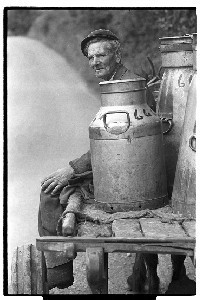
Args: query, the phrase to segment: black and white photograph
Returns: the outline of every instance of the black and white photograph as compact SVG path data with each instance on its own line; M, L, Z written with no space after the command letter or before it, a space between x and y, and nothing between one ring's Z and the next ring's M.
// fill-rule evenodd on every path
M4 90L4 152L3 156L4 174L4 252L4 296L36 295L46 299L47 295L83 295L92 294L143 295L150 300L165 296L197 296L196 281L196 208L196 138L197 84L198 54L197 9L194 5L182 7L159 6L149 7L130 6L122 7L106 6L84 7L36 6L28 6L3 6Z

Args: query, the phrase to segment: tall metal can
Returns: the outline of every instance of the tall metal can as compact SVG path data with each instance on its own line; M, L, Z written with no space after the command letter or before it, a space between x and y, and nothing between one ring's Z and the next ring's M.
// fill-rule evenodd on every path
M197 52L197 34L193 34L193 64L194 74L189 90L184 121L179 152L177 165L176 170L173 190L172 197L172 205L174 213L179 213L187 217L191 217L195 218L196 212L196 82L197 66L196 62Z
M167 192L165 165L163 146L163 142L162 125L160 119L146 103L146 81L143 79L133 80L128 80L108 81L100 83L101 95L101 107L95 118L90 125L89 130L91 158L93 172L94 190L95 200L100 203L106 203L114 211L138 210L148 208L157 208L166 204L168 199Z
M162 120L163 124L164 135L163 137L165 154L167 181L169 199L171 198L179 149L180 144L181 132L183 124L189 86L193 76L193 62L192 39L191 35L184 35L186 36L166 37L160 38L160 47L162 62L162 67L164 71L162 78L157 104L156 111Z

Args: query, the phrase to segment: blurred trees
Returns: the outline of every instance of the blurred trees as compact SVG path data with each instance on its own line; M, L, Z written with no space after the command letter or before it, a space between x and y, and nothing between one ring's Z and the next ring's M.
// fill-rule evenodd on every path
M8 10L8 25L9 35L26 35L32 38L38 39L65 57L82 75L86 79L88 83L98 82L89 69L87 60L85 59L80 50L80 44L82 39L93 30L101 28L106 28L111 30L120 37L123 50L123 59L126 65L139 74L141 63L148 72L149 70L149 65L146 61L146 57L150 56L154 63L157 71L161 64L161 59L159 51L159 37L189 34L197 31L196 24L196 13L195 9L114 9L62 9L48 10L36 9Z
M41 14L40 10L33 10L22 9L18 10L8 10L8 14L7 15L8 19L8 23L7 24L9 32L13 34L14 35L26 35L32 24L35 19Z

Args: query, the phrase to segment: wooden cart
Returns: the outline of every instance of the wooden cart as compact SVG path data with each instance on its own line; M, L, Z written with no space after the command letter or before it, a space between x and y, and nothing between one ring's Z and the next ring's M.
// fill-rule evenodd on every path
M104 294L108 294L108 253L134 253L141 252L148 253L171 254L190 256L195 265L195 220L184 220L164 219L156 215L153 217L141 217L137 219L126 218L118 218L109 224L112 228L113 236L105 237L89 237L87 232L82 236L65 237L57 236L41 237L36 239L36 247L34 255L36 259L29 264L29 266L25 263L27 256L32 254L33 249L24 248L19 257L18 252L18 263L13 263L13 278L12 283L16 294L22 293L26 294L48 294L48 284L46 281L46 266L43 254L44 251L53 251L66 253L67 257L71 259L75 258L77 252L86 252L87 281L93 294L99 293ZM100 224L94 224L95 228L99 228ZM22 282L24 279L24 288L22 288ZM87 220L84 224L88 223Z

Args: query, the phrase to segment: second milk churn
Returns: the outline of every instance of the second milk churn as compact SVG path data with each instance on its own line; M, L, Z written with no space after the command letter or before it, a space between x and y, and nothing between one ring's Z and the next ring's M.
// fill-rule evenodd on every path
M100 83L101 97L101 107L95 118L90 125L89 130L91 157L93 176L95 200L108 206L113 211L138 210L148 208L157 208L165 205L168 199L167 194L166 177L163 144L162 125L160 119L146 103L146 79L129 79L127 80L108 81Z
M187 98L189 86L194 72L193 67L192 36L187 35L186 36L168 37L160 38L160 46L162 62L162 66L164 71L161 82L160 90L157 102L157 106L156 110L161 119L162 119L164 136L163 137L165 154L166 166L167 182L169 198L171 198L178 154L180 142L180 137L184 119Z
M179 213L187 217L191 217L195 218L196 212L196 151L196 73L197 69L196 64L196 56L197 38L197 34L193 34L193 55L194 61L193 68L195 72L189 89L184 121L182 133L178 159L176 169L173 191L172 196L172 205L174 213Z

